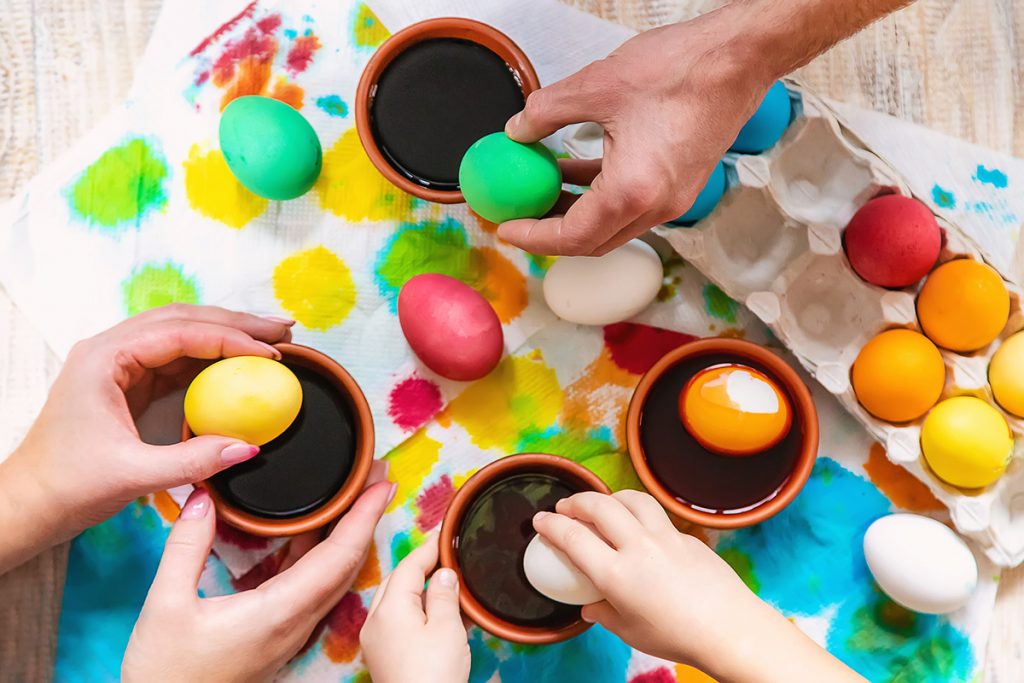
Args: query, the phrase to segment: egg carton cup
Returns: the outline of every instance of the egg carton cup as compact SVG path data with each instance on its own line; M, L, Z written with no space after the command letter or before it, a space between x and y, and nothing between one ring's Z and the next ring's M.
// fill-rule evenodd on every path
M863 345L886 329L905 328L921 332L916 315L916 297L921 285L892 291L865 282L854 272L845 255L841 233L856 211L871 198L887 193L912 194L897 172L842 128L833 112L820 100L795 83L787 82L794 105L794 119L779 144L759 155L728 154L725 158L730 187L714 211L691 227L662 226L653 231L731 297L746 304L794 354L802 365L885 445L888 458L922 481L948 508L959 532L975 541L995 564L1010 567L1024 561L1024 420L1004 412L994 400L986 378L989 361L1003 340L1024 327L1021 287L1001 272L1011 297L1010 319L997 340L984 349L964 354L941 350L947 372L942 398L961 395L977 396L1000 410L1016 436L1013 457L1003 477L984 489L967 491L946 484L931 472L920 450L921 419L899 425L881 421L861 408L850 382L851 367ZM939 264L961 257L985 262L979 247L961 230L937 216L944 237ZM565 148L579 159L601 157L602 130L593 123L568 131Z

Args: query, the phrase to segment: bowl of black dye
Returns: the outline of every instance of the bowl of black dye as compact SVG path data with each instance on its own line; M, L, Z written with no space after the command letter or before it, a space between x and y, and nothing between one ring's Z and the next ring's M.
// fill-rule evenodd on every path
M533 516L540 511L553 511L558 500L583 491L611 492L597 475L571 460L548 454L529 453L507 456L482 468L459 489L446 511L439 538L441 565L456 570L461 583L460 602L463 613L480 627L503 639L526 644L543 644L563 641L585 631L591 625L581 619L581 607L553 601L536 591L527 580L523 567L523 557L527 546L535 534L532 523Z
M365 485L373 461L374 429L369 406L359 386L344 368L328 356L312 348L294 344L282 343L274 346L282 353L281 362L294 372L302 387L303 399L299 415L284 433L262 446L256 457L222 471L200 484L209 490L219 518L237 528L259 536L290 536L322 527L340 516L353 504ZM186 423L183 428L183 438L190 438L192 434Z
M467 149L482 136L503 130L508 119L523 109L527 95L541 87L535 71L527 56L510 38L488 25L464 18L438 18L416 23L394 34L378 48L362 73L355 100L355 118L360 141L375 167L392 183L407 193L437 203L458 203L464 201L458 182L458 168Z

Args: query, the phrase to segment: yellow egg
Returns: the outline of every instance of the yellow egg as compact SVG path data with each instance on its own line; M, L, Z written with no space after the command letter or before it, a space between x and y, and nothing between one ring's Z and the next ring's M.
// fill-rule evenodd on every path
M1013 446L1013 439L1007 422L997 410L981 399L967 396L959 396L942 401L930 411L922 426L921 445L925 459L936 476L952 485L963 488L979 488L992 483L1002 475L1009 461Z
M851 375L853 387L858 400L867 411L880 419L892 422L909 421L924 415L940 398L945 379L945 370L941 354L932 342L919 333L904 329L892 329L877 335L862 348L853 366Z
M193 433L200 435L210 434L237 438L255 445L263 445L286 431L298 414L302 403L302 388L295 374L283 364L267 358L252 356L241 356L221 360L211 365L198 374L187 390L184 402L185 417Z
M1017 333L1005 341L994 354L989 366L988 377L995 399L1003 409L1019 417L1024 417L1024 333Z
M750 455L767 450L778 443L790 430L792 418L789 400L772 379L756 369L742 365L728 364L708 367L694 375L687 384L680 396L679 403L680 416L687 431L702 445L709 450L725 455Z
M918 318L925 334L939 346L956 351L973 351L986 346L994 340L1006 324L1009 313L1009 296L1003 281L997 272L988 265L969 259L958 259L944 264L931 273L921 289L917 303Z

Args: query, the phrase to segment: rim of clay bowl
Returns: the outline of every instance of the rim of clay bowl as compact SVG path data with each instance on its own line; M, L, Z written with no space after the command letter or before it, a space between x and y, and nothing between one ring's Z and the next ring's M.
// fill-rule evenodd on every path
M819 437L819 429L817 413L810 391L794 369L775 353L761 346L744 340L724 338L708 338L687 343L669 352L643 375L631 399L626 420L627 448L635 471L643 484L665 509L677 517L700 526L723 529L738 528L760 523L778 513L794 499L807 481L816 460ZM644 405L652 387L669 369L684 360L701 356L724 353L753 361L766 371L769 376L778 381L792 404L792 424L802 429L800 451L791 473L773 497L750 509L732 513L717 513L698 510L680 500L656 477L647 464L640 437L640 424Z
M404 176L389 163L380 150L372 131L370 111L378 80L389 64L401 53L410 47L426 40L440 38L455 38L479 44L501 57L510 67L523 92L524 98L540 88L539 79L532 64L524 52L511 38L489 25L469 19L452 17L430 19L413 24L392 35L378 48L365 67L358 83L354 107L357 132L363 147L376 169L389 181L404 192L428 201L447 204L462 203L464 199L461 190L441 190L425 187Z
M359 385L343 367L328 355L310 347L288 343L278 343L273 346L282 353L282 360L314 371L330 380L351 408L358 432L352 468L341 488L323 505L301 516L284 519L274 519L257 516L233 505L222 497L208 479L196 484L207 490L214 502L217 516L225 522L245 532L264 537L290 536L323 527L340 516L350 508L363 490L373 462L375 442L373 421L369 405ZM186 421L182 421L182 439L186 440L193 435Z
M559 456L540 453L523 453L507 456L485 466L468 479L456 493L445 512L438 541L440 564L455 571L462 586L459 594L460 606L464 614L483 629L500 638L514 642L528 644L549 644L563 641L580 634L593 625L579 617L571 623L560 628L525 627L509 622L490 613L471 593L463 581L457 553L458 535L465 514L476 497L497 481L514 474L527 473L548 473L568 483L578 486L580 491L592 490L607 494L611 493L609 487L595 474L578 463Z

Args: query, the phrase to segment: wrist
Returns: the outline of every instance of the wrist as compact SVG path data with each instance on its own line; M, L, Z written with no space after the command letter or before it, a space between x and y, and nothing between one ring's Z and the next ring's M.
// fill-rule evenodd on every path
M17 449L4 461L0 463L0 526L5 530L0 536L0 574L12 569L46 549L67 539L68 534L62 532L58 505L34 466L32 454L22 446Z

